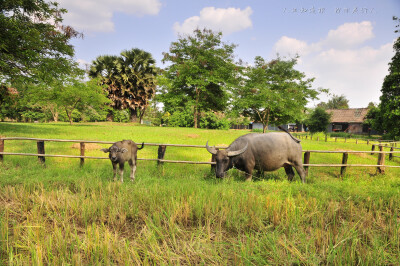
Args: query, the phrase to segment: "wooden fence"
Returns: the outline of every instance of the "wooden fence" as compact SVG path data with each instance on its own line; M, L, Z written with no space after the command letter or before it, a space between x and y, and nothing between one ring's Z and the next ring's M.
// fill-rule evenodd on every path
M307 134L298 134L294 133L293 135L299 139L312 140L330 142L341 142L345 143L366 144L370 144L379 145L392 146L397 147L397 146L399 142L391 140L384 140L370 139L366 139L339 137L329 137L329 139L327 134L322 140L319 136L314 136Z
M45 164L45 157L77 158L80 159L80 165L83 166L86 159L110 159L107 157L103 157L85 156L85 143L108 144L112 144L115 142L107 141L72 140L50 139L29 138L17 137L8 137L4 138L0 138L0 162L2 162L5 155L22 156L37 156L40 163ZM371 151L333 151L307 150L303 151L304 155L304 167L307 172L310 167L340 167L340 174L344 175L346 171L347 167L376 167L379 173L384 173L386 167L391 168L400 168L400 166L385 165L385 155L389 153L389 158L400 157L392 155L395 154L400 153L400 151L394 151L394 149L400 149L393 146L389 152L383 151L384 145L376 145L379 147L379 151L375 151L375 144ZM215 159L212 155L211 161L207 162L189 161L167 160L164 159L167 146L175 147L194 148L206 148L206 146L200 145L167 144L149 143L145 143L145 146L158 146L157 159L143 158L138 158L138 160L151 161L157 161L158 165L165 163L201 164L215 165ZM67 142L80 143L80 155L63 155L45 154L45 142ZM36 141L37 145L37 153L18 153L4 152L6 139L7 141L14 140L25 140ZM311 153L342 153L342 164L310 164ZM348 154L361 154L364 153L378 154L377 165L357 164L348 164ZM215 147L218 149L224 149L228 147Z

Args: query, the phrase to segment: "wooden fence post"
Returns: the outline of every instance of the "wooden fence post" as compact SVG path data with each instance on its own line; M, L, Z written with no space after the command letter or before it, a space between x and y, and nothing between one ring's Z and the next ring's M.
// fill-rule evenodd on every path
M393 158L393 153L392 152L394 151L394 147L391 147L390 149L389 160L392 160Z
M347 164L348 157L348 153L343 153L342 162L342 164ZM339 174L343 177L346 171L347 166L342 166L341 169L341 174Z
M81 156L85 156L85 144L86 143L82 142L80 144L80 154ZM80 167L83 167L84 163L84 158L81 158L80 161Z
M212 162L216 162L216 155L212 154L211 161ZM211 171L215 171L216 165L212 164L211 165ZM220 148L216 148L217 152L219 149Z
M371 152L372 151L373 152L375 149L375 144L372 144ZM375 154L373 153L371 153L371 155Z
M45 154L45 147L44 142L42 139L41 141L37 141L37 146L38 154ZM45 164L45 157L43 156L38 156L38 159L40 163Z
M308 151L304 153L304 157L303 164L309 164L310 162L310 151L309 153ZM309 166L304 166L304 168L306 172L306 176L308 176L308 174Z
M367 145L369 145L369 138L367 141Z
M0 139L0 152L4 152L4 140L2 139ZM3 162L3 156L4 155L0 154L0 162Z
M163 165L163 164L164 163L159 160L163 160L165 155L166 149L166 145L159 145L158 150L158 160L157 164L158 166Z
M379 173L383 174L385 171L384 165L385 161L385 155L384 153L379 153L378 156L378 160L377 165L381 165L383 166L378 166L377 169L378 173ZM382 152L383 150L383 146L379 146L379 150Z
M335 137L335 142L337 142L337 137Z
M355 143L358 144L358 140L357 138Z

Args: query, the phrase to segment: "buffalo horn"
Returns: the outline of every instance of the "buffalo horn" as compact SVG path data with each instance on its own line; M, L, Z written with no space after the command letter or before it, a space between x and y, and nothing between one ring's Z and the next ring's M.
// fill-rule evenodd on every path
M239 150L235 151L228 151L227 155L230 157L239 155L243 153L247 150L248 146L248 143L246 143L245 147Z
M208 142L207 140L206 147L207 151L212 154L216 155L217 153L217 149L216 151L215 147L210 147L208 146Z

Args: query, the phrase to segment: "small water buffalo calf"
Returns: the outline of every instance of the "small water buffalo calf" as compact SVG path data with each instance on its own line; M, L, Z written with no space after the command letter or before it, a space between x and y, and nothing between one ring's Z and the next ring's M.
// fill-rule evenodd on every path
M143 142L141 148L139 148L134 141L130 140L125 140L114 143L109 149L101 149L102 152L108 153L113 166L113 178L115 182L116 178L117 163L119 166L119 171L121 182L123 182L124 165L127 160L131 168L131 172L130 177L131 181L134 181L135 177L136 166L137 158L137 151L145 147Z
M275 132L263 134L253 133L242 136L238 138L225 150L216 150L215 147L209 147L207 142L206 146L208 151L216 156L216 177L223 178L226 171L234 167L245 172L247 181L252 180L252 173L254 169L261 171L273 171L278 169L284 167L289 180L292 180L295 174L292 167L294 167L300 176L303 183L305 183L305 179L306 173L303 167L302 160L302 148L299 140L293 137L287 130L287 134Z

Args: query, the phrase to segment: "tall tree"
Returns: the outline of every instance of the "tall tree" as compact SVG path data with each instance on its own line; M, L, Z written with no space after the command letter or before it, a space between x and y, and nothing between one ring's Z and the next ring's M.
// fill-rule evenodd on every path
M165 95L160 99L175 108L180 107L184 108L188 105L193 106L194 126L197 129L200 112L205 111L221 111L226 108L228 99L228 91L234 83L234 79L236 67L233 54L236 45L223 43L221 39L223 34L220 32L217 33L207 29L195 29L192 35L181 37L177 41L172 43L168 53L164 53L163 62L169 62L172 64L166 68L164 74L171 81L165 84Z
M50 2L43 0L2 0L0 3L0 83L6 83L11 84L19 80L25 80L36 81L57 77L61 74L69 73L71 71L69 61L74 53L74 49L69 43L70 39L82 35L69 26L62 25L62 16L67 10L60 8L56 2Z
M121 52L120 56L100 56L93 62L88 75L93 78L99 78L102 85L105 85L108 92L108 96L112 101L112 107L117 110L126 109L130 110L132 122L136 121L137 117L141 120L149 104L149 100L155 95L157 68L156 70L155 61L152 57L151 54L140 49L135 48L131 50L126 50Z
M400 37L398 37L393 46L395 54L389 64L389 74L385 78L382 86L379 107L383 118L383 127L392 138L400 137ZM393 19L398 23L400 23L400 19L394 17ZM398 28L398 25L395 27Z
M324 109L348 109L349 107L349 100L344 96L346 95L336 95L334 93L327 103L323 102L319 103L318 106Z
M262 57L258 56L255 59L254 66L247 67L244 71L245 76L244 81L244 85L239 87L235 92L234 110L241 112L243 115L252 117L254 120L262 122L263 126L263 132L265 132L270 122L277 125L285 123L298 121L303 119L305 107L310 99L316 99L318 92L310 87L314 79L306 78L305 74L293 68L297 62L297 58L286 60L280 58L267 62Z

